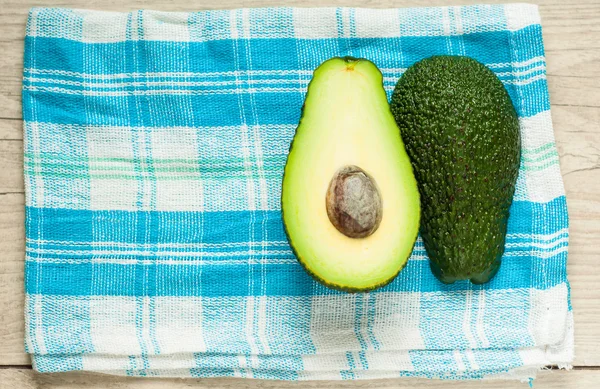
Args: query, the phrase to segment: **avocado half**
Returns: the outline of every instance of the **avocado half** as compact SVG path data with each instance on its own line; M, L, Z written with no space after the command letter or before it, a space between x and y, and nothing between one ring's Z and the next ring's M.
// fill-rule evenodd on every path
M390 283L404 267L412 251L419 229L420 203L416 180L397 125L391 112L383 86L382 74L376 66L368 60L349 57L336 58L325 61L317 68L309 85L300 121L293 139L285 168L282 186L282 209L284 226L290 244L298 260L309 274L326 286L348 292L370 291Z
M422 212L421 233L433 273L443 283L452 283L458 280L469 280L475 284L482 284L492 279L499 269L504 251L510 207L512 202L519 170L521 146L518 116L508 93L496 75L484 65L471 58L462 56L434 56L422 60L408 68L398 82L391 99L391 109L402 132L414 169L420 191Z

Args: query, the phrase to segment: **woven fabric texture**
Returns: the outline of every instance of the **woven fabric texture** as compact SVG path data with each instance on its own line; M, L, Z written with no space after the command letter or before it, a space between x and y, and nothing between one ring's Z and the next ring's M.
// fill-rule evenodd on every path
M175 13L144 11L117 13L36 7L30 11L25 42L23 98L26 205L26 347L38 372L85 370L124 375L195 377L228 376L293 380L314 379L351 379L411 376L459 379L502 377L529 379L544 364L569 365L573 355L573 328L566 269L568 238L566 203L551 122L540 21L535 5L508 5L399 9L322 8L318 9L273 8ZM329 57L349 55L371 59L382 71L388 96L407 67L420 59L436 54L469 55L490 67L504 83L519 114L522 136L522 162L509 224L505 254L500 272L490 283L478 286L465 282L443 285L432 276L422 242L419 238L408 264L392 284L369 294L347 294L326 289L304 273L287 244L280 213L280 190L283 169L312 70Z

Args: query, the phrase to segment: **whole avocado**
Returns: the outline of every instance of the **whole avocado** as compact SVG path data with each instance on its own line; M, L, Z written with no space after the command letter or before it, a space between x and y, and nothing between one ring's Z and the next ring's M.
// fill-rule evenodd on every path
M508 220L520 163L520 137L518 117L509 95L496 75L484 65L471 58L462 56L435 56L424 59L407 69L396 85L391 101L391 109L400 130L415 173L421 200L421 233L434 275L445 284L467 279L476 284L488 282L498 271L504 251Z

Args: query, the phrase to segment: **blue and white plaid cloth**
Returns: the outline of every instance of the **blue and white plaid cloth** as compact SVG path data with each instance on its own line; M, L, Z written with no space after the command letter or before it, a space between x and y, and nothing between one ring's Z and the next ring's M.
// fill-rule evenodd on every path
M542 365L569 366L573 356L573 328L566 269L568 238L567 210L550 115L540 20L535 5L509 5L399 9L322 8L318 9L273 8L177 13L142 11L123 13L37 8L30 12L27 28L23 90L23 113L25 121L26 245L26 347L38 372L84 370L136 376L229 376L294 380L313 379L351 379L410 376L458 379L496 377L531 378ZM418 241L408 265L392 284L369 294L347 294L326 289L306 275L288 247L280 216L280 188L284 164L312 71L329 57L349 55L368 58L381 68L388 95L408 65L434 54L471 55L495 71L508 89L520 117L523 153L502 266L494 281L480 286L465 282L444 286L431 275L422 242Z

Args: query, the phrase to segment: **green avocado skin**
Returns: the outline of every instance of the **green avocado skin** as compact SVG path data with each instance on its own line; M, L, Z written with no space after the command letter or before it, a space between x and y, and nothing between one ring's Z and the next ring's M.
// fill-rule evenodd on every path
M482 284L492 279L499 269L504 250L508 219L520 163L520 138L518 117L507 91L493 72L476 60L461 56L435 56L424 59L408 68L396 85L391 101L391 109L399 128L412 164L421 198L421 220L420 231L433 273L443 284L468 279L475 284Z

